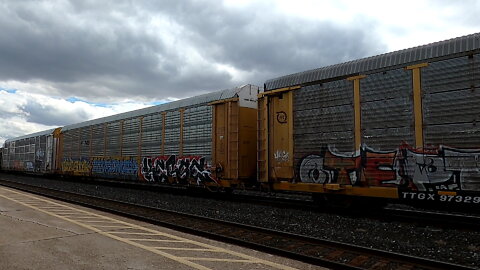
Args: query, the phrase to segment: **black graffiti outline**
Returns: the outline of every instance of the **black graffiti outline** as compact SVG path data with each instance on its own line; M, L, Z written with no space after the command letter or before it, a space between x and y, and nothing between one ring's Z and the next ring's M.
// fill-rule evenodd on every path
M380 185L387 184L393 184L400 188L410 188L428 191L447 190L455 190L453 191L463 190L462 183L462 173L465 168L459 168L448 166L447 161L456 158L473 158L477 164L473 169L479 170L480 150L476 149L457 149L441 145L433 151L427 152L423 152L417 151L406 144L403 144L395 151L388 152L378 151L364 145L360 149L360 153L356 155L352 155L351 158L360 158L360 168L346 170L350 181L350 174L355 172L360 177L361 171L367 166L366 157L367 152L380 154L389 153L395 153L392 164L383 164L376 169L394 171L398 178L390 180L382 180ZM435 173L440 170L451 174L444 181L434 182L416 182L410 170L414 167L418 168L418 171L422 173ZM307 176L315 180L318 172L327 170L330 177L323 183L337 183L340 172L336 168L327 166L324 164L315 164L315 168L310 169ZM300 159L299 166L299 173L302 168L303 161L314 156L321 158L323 163L327 151L335 157L342 158L351 157L337 154L326 146L321 148L321 152L313 152ZM410 160L408 157L410 152L415 155L422 156L424 160ZM444 165L443 170L436 165L434 161L435 157L441 159ZM445 153L448 152L458 154L461 156L452 156ZM353 185L362 185L363 183L357 180ZM466 168L471 170L473 168Z
M175 155L171 155L167 158L163 157L151 158L153 157L144 157L142 160L141 173L146 181L162 182L169 182L169 178L175 182L181 184L187 184L190 178L195 181L197 185L208 182L218 182L211 177L211 172L208 168L205 157L181 157L179 158Z

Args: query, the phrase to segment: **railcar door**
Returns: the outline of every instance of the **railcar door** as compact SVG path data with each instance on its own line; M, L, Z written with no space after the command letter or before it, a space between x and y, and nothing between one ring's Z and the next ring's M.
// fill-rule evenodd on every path
M213 156L212 161L215 168L215 175L217 179L232 180L238 179L239 162L238 158L239 146L238 148L239 140L238 120L239 108L237 100L228 100L213 104L214 114L213 147Z
M294 170L293 166L294 162L293 147L293 95L292 91L287 91L269 96L268 108L269 116L269 152L269 179L278 181L283 180L291 181L294 176Z

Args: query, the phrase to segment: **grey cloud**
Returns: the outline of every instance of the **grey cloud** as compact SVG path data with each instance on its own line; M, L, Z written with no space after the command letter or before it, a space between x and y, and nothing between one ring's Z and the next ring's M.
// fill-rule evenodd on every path
M87 25L77 24L75 16L62 16L51 10L45 10L33 3L29 5L16 5L6 13L10 15L0 17L3 32L8 34L0 37L0 49L4 64L0 67L3 78L14 78L24 80L35 78L50 80L54 82L70 82L83 79L97 75L118 75L134 73L138 76L151 76L151 71L157 64L151 56L155 53L163 51L162 44L142 33L133 33L120 22L107 18L108 29L100 30L89 28L95 26L96 20L102 21L100 14L92 15Z
M89 117L88 113L79 109L74 111L68 112L63 108L59 108L49 105L41 104L30 99L22 109L26 114L26 119L28 122L40 124L47 126L61 126L80 122L85 121Z
M3 120L12 118L16 116L19 116L19 113L15 112L16 113L1 110L1 107L0 109L0 119L2 119Z
M271 12L268 3L257 3L245 10L228 9L216 1L144 1L140 2L120 1L71 1L52 9L46 2L36 1L25 2L12 1L0 7L0 30L3 34L0 38L0 79L26 81L43 80L60 89L64 97L76 96L95 101L112 101L124 98L134 98L142 100L192 96L202 91L223 89L246 83L262 84L266 79L375 54L382 51L384 47L368 30L374 22L362 20L358 26L345 27L326 22L316 22L298 18L285 18ZM188 43L210 62L231 66L251 74L246 81L235 81L228 72L189 62L188 55L179 48L171 47L160 33L156 35L143 29L130 26L129 21L147 25L154 16L167 18L182 29L175 38Z
M4 34L0 38L0 79L12 79L26 81L37 79L48 81L53 84L62 83L66 91L78 89L68 87L69 83L88 82L109 88L108 81L116 81L120 78L129 78L138 89L153 89L154 82L167 77L161 73L163 68L170 74L176 67L171 63L175 62L174 55L169 58L172 62L162 66L156 60L156 54L166 54L163 43L151 35L127 27L121 18L108 17L108 9L84 11L82 17L87 22L79 23L79 14L69 14L69 7L58 7L64 10L48 10L38 2L30 2L26 4L11 4L2 13L8 15L0 17L0 28ZM93 91L89 93L81 92L71 94L96 96L98 92ZM115 89L128 93L131 89L116 87ZM95 29L96 24L101 25L100 29ZM102 85L105 79L107 84ZM102 17L103 12L106 16Z
M204 49L204 54L210 57L212 61L229 64L243 70L249 71L256 70L256 83L261 83L271 76L277 76L342 62L376 54L385 51L385 46L368 30L374 27L375 22L364 19L358 17L358 24L346 27L327 22L320 22L297 18L286 18L271 12L267 3L241 11L235 11L226 9L220 5L208 6L203 2L188 2L180 1L175 5L169 5L168 13L193 33L192 42Z

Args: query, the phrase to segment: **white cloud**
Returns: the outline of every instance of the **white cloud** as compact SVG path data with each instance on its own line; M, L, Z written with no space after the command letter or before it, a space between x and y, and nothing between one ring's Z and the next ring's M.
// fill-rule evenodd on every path
M348 0L323 1L309 0L298 0L294 1L284 0L271 1L272 8L287 17L297 17L306 18L313 21L328 21L338 25L349 26L357 25L360 19L367 19L375 22L375 26L368 30L381 37L388 47L388 51L398 50L478 32L480 21L473 25L467 18L476 16L480 7L480 1L433 1L405 0L401 2L391 2L379 0L352 1ZM239 1L226 1L234 7L233 3Z
M0 146L7 139L52 128L120 113L134 110L155 105L151 103L140 102L129 100L119 103L109 104L94 104L79 100L69 101L64 99L52 97L40 94L33 94L20 90L8 92L4 90L0 90L0 116L2 120L0 123ZM156 104L175 100L171 98L156 103Z

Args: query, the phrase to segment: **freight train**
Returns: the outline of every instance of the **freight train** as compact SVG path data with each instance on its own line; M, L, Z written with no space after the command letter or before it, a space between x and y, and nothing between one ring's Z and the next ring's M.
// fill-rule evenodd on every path
M1 166L2 170L99 178L108 178L158 184L205 187L212 190L257 189L279 192L300 192L331 201L343 201L374 198L405 202L452 203L456 205L480 205L480 33L470 35L267 80L263 87L248 85L49 130L7 140L3 147Z

